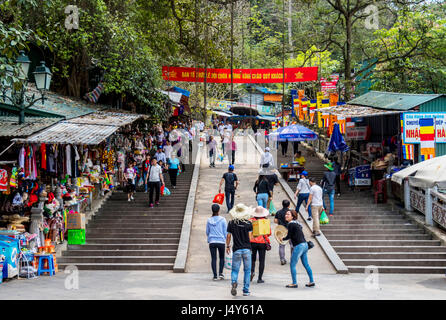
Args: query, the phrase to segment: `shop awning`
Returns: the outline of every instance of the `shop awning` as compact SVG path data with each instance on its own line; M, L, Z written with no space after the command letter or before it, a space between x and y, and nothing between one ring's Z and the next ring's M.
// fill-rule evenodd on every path
M391 180L401 185L405 178L408 177L410 185L425 188L431 188L437 186L441 189L446 189L446 156L440 156L432 159L421 162L400 171L392 175Z
M84 116L62 121L38 133L26 138L13 139L12 141L27 143L44 143L67 144L76 144L97 145L114 133L121 127L130 124L142 116L137 114L129 114L109 112L98 112Z
M5 137L26 137L32 134L48 127L61 120L59 118L33 117L25 117L25 121L22 125L18 123L18 116L14 117L7 116L5 117L0 117L0 136Z
M384 110L375 108L358 106L350 105L346 105L344 106L337 106L325 108L317 109L314 111L335 115L338 117L352 118L359 117L365 117L378 116L394 114L402 113L404 111L392 110Z
M261 115L257 117L257 119L267 121L276 121L276 117L272 116L265 115Z
M214 110L212 110L212 114L213 113L220 116L226 117L230 117L234 115L232 112L226 112Z
M160 92L168 96L170 101L174 104L179 105L182 97L182 93L178 92L166 91L160 90Z

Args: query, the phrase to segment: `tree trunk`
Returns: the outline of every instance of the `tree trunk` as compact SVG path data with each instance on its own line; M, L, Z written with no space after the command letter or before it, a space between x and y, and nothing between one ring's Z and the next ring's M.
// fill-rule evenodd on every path
M352 91L351 66L352 60L352 22L352 18L349 14L345 16L346 30L346 45L344 57L345 87L345 98L344 96L345 101L350 100L350 96Z

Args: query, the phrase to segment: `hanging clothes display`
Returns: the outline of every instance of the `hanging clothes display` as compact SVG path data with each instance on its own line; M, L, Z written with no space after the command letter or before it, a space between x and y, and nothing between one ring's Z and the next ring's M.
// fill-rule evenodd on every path
M71 147L70 145L66 145L65 149L65 153L66 159L65 158L66 168L66 172L65 170L66 175L72 176L71 156Z
M46 144L44 143L43 142L40 146L41 162L40 160L41 165L41 169L43 170L47 170L47 161Z
M25 148L26 147L22 146L19 152L19 156L18 161L19 167L24 169L25 167L25 159L26 153Z

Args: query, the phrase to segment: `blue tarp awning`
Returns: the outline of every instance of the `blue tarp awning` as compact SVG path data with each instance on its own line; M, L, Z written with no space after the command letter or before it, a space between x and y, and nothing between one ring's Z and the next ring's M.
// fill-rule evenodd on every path
M274 132L269 135L273 138L278 141L284 141L286 140L293 141L316 140L318 136L315 132L301 125L292 125L284 127L279 128Z

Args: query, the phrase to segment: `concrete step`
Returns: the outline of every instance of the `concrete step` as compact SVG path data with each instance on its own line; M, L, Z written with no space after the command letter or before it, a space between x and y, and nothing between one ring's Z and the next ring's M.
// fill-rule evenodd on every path
M442 246L438 245L439 246L333 246L333 248L338 254L342 254L343 252L350 253L358 252L361 253L368 253L366 252L374 253L378 253L383 252L387 253L392 252L408 252L412 253L419 252L425 253L426 252L446 253L446 248Z
M137 235L147 234L162 233L160 234L173 233L177 233L181 232L181 226L179 226L175 228L159 228L161 227L155 228L99 228L101 227L94 228L90 228L87 230L87 234L100 233L128 234L139 234Z
M375 221L388 220L392 220L407 221L407 220L404 216L400 215L390 214L381 214L377 215L373 214L357 215L351 215L347 214L339 215L334 214L333 216L329 216L329 219L334 221L355 220L371 220Z
M85 263L77 262L76 267L80 270L142 270L173 270L173 263ZM64 270L66 266L72 266L72 263L62 263L58 261L58 265L61 270Z
M147 211L143 211L113 212L108 212L98 213L97 217L113 219L122 219L129 218L127 219L142 218L152 218L156 217L160 220L160 217L165 218L184 218L184 212L161 212L163 211L153 209L151 212L149 208Z
M335 208L334 213L334 217L347 216L371 216L369 215L377 216L381 215L382 216L403 216L400 214L396 211L375 211L371 210L365 211L341 211L343 210L336 207Z
M155 238L166 237L170 238L179 237L181 232L180 231L176 232L171 232L173 231L169 229L170 233L167 233L163 231L156 231L150 232L140 233L108 232L106 230L103 232L91 232L87 231L86 237L87 239L92 238L99 238L97 237L106 238L115 238L134 239Z
M352 259L358 260L369 259L367 260L397 259L405 259L409 260L418 259L427 259L425 260L434 259L446 259L446 250L441 253L439 252L364 252L347 252L337 253L341 259L353 260Z
M159 235L155 235L159 237L145 238L127 238L107 237L101 236L95 237L91 236L86 239L86 244L123 244L121 245L128 244L136 244L134 243L143 244L174 244L178 245L180 237L179 235L175 235L176 237L171 236L168 238L160 238Z
M326 236L337 235L355 235L359 233L362 235L400 235L411 234L409 235L418 234L425 234L425 231L421 229L394 229L396 230L386 229L382 230L378 229L370 230L364 229L359 231L352 229L334 229L336 228L326 229L322 229L322 230Z
M340 246L440 246L441 242L438 240L414 240L416 239L410 240L376 240L378 239L373 240L367 239L369 240L346 240L348 239L341 240L337 240L329 239L330 244L335 247Z
M93 257L89 256L78 256L74 257L68 256L62 256L57 259L58 263L71 263L77 265L77 263L174 263L176 256L152 256L148 257L140 256L142 257L128 256L97 256Z
M178 243L176 244L160 244L162 243L154 244L145 244L134 243L130 244L96 244L74 245L68 245L68 251L75 250L174 250L176 251L178 247Z
M419 234L410 235L412 234L398 235L373 235L375 234L367 235L334 235L328 234L330 235L326 235L328 240L331 242L331 241L338 240L430 240L431 236L426 234L418 235Z
M143 256L141 257L156 256L158 257L163 256L167 256L171 257L176 256L177 250L168 250L164 249L160 250L121 250L117 249L109 250L87 250L83 249L77 250L69 250L63 252L63 256L69 257L82 256L86 257L99 256L117 256L115 257L123 256L130 257L128 256L134 257L138 257Z
M175 213L184 212L186 205L186 204L179 206L168 207L168 206L162 207L164 206L158 205L151 208L150 208L148 203L144 206L131 206L125 207L113 206L101 207L100 212L106 212L111 214L115 213L116 214L120 214L124 212L132 213L135 212L141 212L145 213L150 212L158 212Z
M117 228L122 229L145 229L149 230L153 228L154 229L166 227L166 223L163 218L164 223L161 223L159 219L152 222L128 222L130 221L106 222L103 221L99 222L95 221L87 226L89 230L94 229L100 229L113 230ZM176 228L182 228L182 221L174 220L169 222L168 223L169 227Z
M446 270L446 267L424 266L378 266L378 273L385 273L406 274L445 274ZM364 273L366 268L363 266L354 266L352 265L348 267L349 272L354 273Z
M160 216L133 216L131 219L127 217L108 217L106 216L98 218L94 218L90 223L94 224L95 223L107 224L122 223L133 223L137 224L144 223L155 223L160 222ZM168 224L178 222L183 220L183 217L175 217L177 216L165 217L163 216L161 220Z
M346 219L342 218L334 219L331 218L333 217L329 217L330 221L329 224L333 225L358 224L365 224L376 223L377 225L386 224L397 224L402 225L408 222L408 220L400 219L394 219L390 217L386 218L375 219L371 218Z
M418 226L410 224L411 223L399 224L347 224L331 223L327 225L320 225L323 231L335 229L344 229L349 230L351 229L360 231L358 230L396 230L401 229L416 230L420 229Z
M429 267L444 267L446 271L446 259L342 259L346 266L367 266L371 265L380 266L405 266L409 267L412 266L416 267L420 266Z

